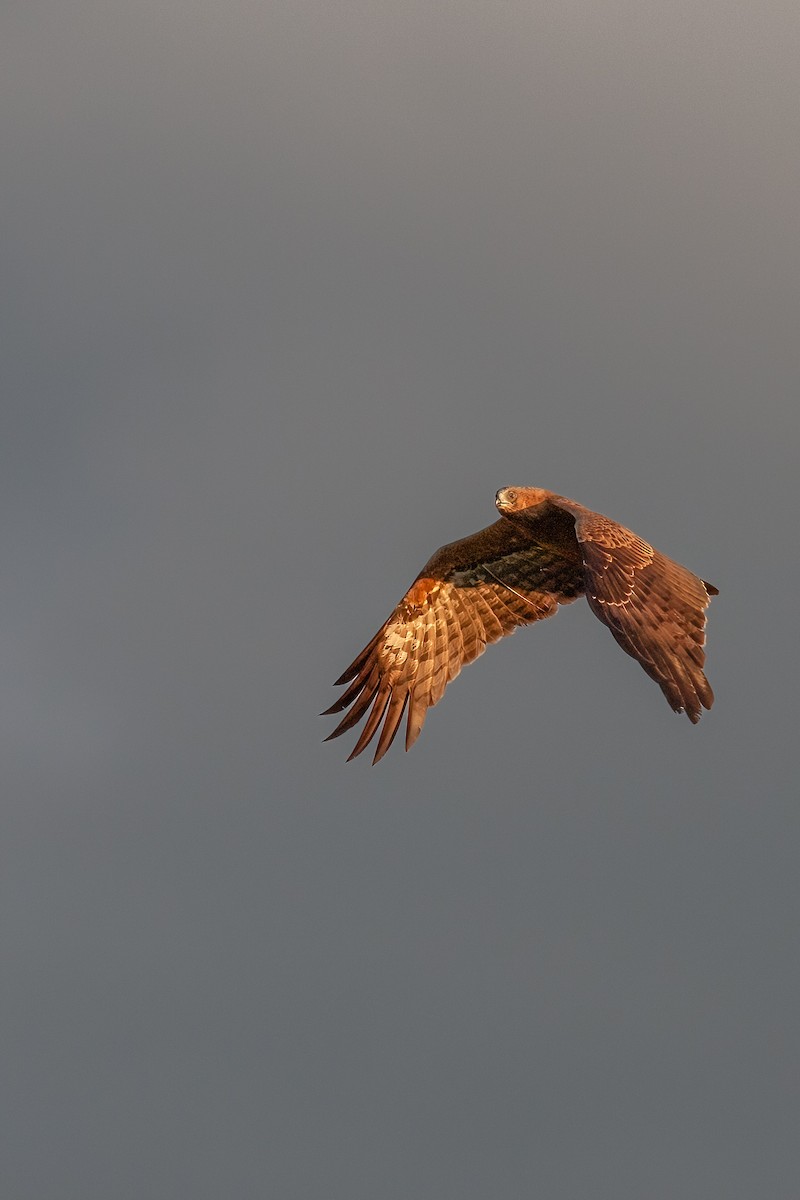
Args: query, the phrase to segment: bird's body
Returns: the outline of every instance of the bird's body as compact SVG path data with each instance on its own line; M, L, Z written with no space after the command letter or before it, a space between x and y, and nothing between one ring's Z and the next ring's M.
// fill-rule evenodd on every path
M625 527L566 498L540 488L501 488L495 500L501 519L473 535L444 546L433 555L384 625L336 683L350 685L325 715L349 710L330 737L346 732L370 710L351 757L361 753L382 724L374 763L388 750L408 707L406 749L410 748L422 728L428 708L439 702L448 683L490 644L526 624L554 615L558 607L584 595L596 616L609 627L616 640L660 686L672 708L697 723L702 707L711 708L713 694L704 673L705 609L717 589L656 550Z

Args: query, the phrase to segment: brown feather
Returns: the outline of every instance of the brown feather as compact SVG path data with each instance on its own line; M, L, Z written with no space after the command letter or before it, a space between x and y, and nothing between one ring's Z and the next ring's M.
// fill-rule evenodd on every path
M423 727L427 713L427 704L422 698L417 696L415 690L410 693L405 744L405 748L407 752L417 739Z
M349 761L363 751L372 739L388 705L391 695L391 687L383 686L379 690L376 696L371 710L363 727L359 738L347 761Z
M408 690L394 690L386 711L384 721L373 760L373 766L381 759L390 747L399 729L409 697Z

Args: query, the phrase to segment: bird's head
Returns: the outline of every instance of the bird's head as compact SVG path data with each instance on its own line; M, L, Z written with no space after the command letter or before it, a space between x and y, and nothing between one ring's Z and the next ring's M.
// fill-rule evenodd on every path
M530 487L504 487L497 492L495 501L498 511L504 515L535 507L547 501L551 493L542 488Z

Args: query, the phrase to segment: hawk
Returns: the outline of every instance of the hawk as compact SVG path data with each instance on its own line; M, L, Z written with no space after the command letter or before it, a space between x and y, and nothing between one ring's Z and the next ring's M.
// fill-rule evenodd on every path
M523 626L554 615L559 607L584 595L594 613L609 629L620 646L657 682L674 712L684 712L693 724L713 702L713 693L704 673L705 611L717 589L661 553L624 526L558 494L537 487L506 487L497 492L495 503L501 519L470 536L442 547L433 555L383 626L335 683L347 689L323 715L347 712L327 740L340 736L369 714L348 761L363 752L381 726L374 764L388 751L407 708L406 751L417 740L429 708L440 701L448 684L489 645Z

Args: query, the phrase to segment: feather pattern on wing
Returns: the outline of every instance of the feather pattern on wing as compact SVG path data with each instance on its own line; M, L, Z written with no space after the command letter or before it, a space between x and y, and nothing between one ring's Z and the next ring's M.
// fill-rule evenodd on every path
M581 593L579 558L566 565L562 556L502 521L435 554L375 637L336 682L349 686L326 714L349 710L329 737L333 739L353 727L370 710L351 757L361 754L384 722L373 761L377 762L388 750L407 708L406 749L410 748L421 731L428 709L438 703L450 682L490 644L512 633L517 627L554 615L559 603L568 603ZM562 591L549 590L557 575ZM543 582L548 590L538 590Z
M706 608L717 589L658 551L634 533L610 519L557 496L552 501L574 515L576 534L586 569L586 596L593 613L609 627L618 644L641 664L646 673L658 683L674 712L684 711L692 723L699 721L703 707L711 709L714 694L704 673Z

